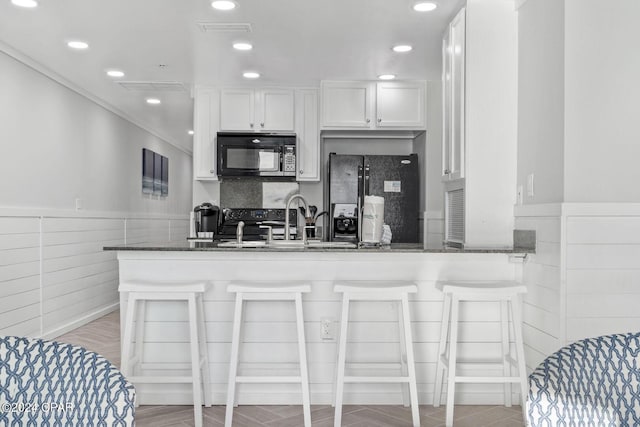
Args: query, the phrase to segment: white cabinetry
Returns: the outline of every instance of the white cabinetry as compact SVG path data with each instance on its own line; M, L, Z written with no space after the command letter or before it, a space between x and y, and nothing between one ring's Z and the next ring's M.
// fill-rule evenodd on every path
M448 240L462 242L466 248L500 248L511 247L513 243L513 207L516 201L517 124L517 14L510 2L478 0L467 0L466 5L454 18L447 29L443 42L443 177L445 192L445 226Z
M289 89L222 89L220 99L220 129L224 131L294 131L294 91Z
M463 8L456 16L450 24L443 40L443 72L442 76L443 86L443 159L442 176L444 181L456 180L464 177L465 125L465 9Z
M374 82L352 81L344 82L326 81L321 83L321 121L323 129L376 129L380 128L405 129L424 129L426 121L426 82L422 81L412 82Z
M315 89L300 89L295 92L296 117L295 124L295 130L297 137L297 165L298 169L297 176L297 181L319 181L320 177L320 146L318 120L318 91Z
M219 128L219 91L213 88L196 88L194 99L194 138L193 159L194 179L199 180L217 180L216 165L216 135Z

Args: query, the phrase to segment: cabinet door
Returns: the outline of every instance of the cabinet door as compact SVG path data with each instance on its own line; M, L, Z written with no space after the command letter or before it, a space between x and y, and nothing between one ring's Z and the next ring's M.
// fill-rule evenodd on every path
M252 130L255 128L254 117L255 106L254 93L253 89L222 89L220 97L220 127L222 131L245 130Z
M257 93L256 116L256 129L268 131L294 131L294 94L293 90L279 89L271 89L269 90L262 90Z
M426 121L426 87L425 82L381 82L376 84L376 127L402 127L414 129L424 129Z
M465 9L462 9L454 19L451 24L450 42L451 48L451 128L450 174L452 180L464 177L465 127Z
M371 125L370 107L371 99L371 85L367 82L323 82L321 87L322 119L322 127L359 128L369 128Z
M295 103L296 107L296 121L297 147L297 164L298 170L297 181L319 181L320 177L320 146L318 122L318 97L317 90L310 89L308 90L297 90Z
M197 88L195 93L194 114L194 136L193 159L194 179L199 180L217 180L216 165L216 135L219 127L218 122L219 94L215 89Z

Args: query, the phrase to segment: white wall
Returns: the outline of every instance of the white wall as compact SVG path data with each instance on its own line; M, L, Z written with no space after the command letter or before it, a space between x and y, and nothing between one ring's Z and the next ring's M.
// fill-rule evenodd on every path
M526 1L518 11L518 140L517 155L518 160L517 183L523 186L523 200L524 204L561 202L563 198L564 180L564 46L564 1L552 0ZM534 197L528 196L526 191L527 175L534 173Z
M636 0L619 0L604 2L593 0L565 0L566 9L565 84L566 113L565 166L565 202L639 202L640 196L637 185L640 180L640 169L637 165L640 154L640 128L638 124L638 100L640 96L640 54L638 50L640 3Z
M188 212L191 206L192 164L191 157L65 86L0 51L0 205L0 335L42 336L52 338L117 308L118 268L115 253L102 251L103 246L131 243L176 241L185 239L188 231ZM148 148L169 158L169 197L142 196L141 185L142 147ZM76 198L82 199L83 209L75 212Z
M17 207L34 209L75 209L75 198L81 198L86 211L112 211L162 214L186 214L191 206L192 165L190 156L71 90L0 51L0 115L2 122L0 129L0 207ZM143 196L141 192L142 147L148 148L169 158L169 196L165 198Z
M501 0L468 0L466 12L465 129L465 167L466 171L465 190L465 247L511 247L513 243L513 206L515 202L517 117L517 16L512 2Z

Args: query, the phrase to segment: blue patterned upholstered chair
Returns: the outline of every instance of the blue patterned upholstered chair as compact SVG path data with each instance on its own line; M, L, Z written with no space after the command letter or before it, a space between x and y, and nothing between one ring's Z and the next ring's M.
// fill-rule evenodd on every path
M533 427L544 426L552 427L563 426L640 426L640 333L630 333L605 336L578 341L557 351L542 362L529 377L529 392L527 402L527 415L529 425Z
M57 426L110 427L134 425L134 403L135 391L133 387L112 364L103 357L80 347L56 342L10 336L0 338L0 426L21 426L26 427Z

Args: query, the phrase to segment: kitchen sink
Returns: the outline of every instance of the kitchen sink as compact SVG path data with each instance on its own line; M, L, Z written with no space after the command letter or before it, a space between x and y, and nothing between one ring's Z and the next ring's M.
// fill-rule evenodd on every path
M228 242L222 242L217 245L220 248L251 248L266 247L266 241L243 241L239 243L235 241Z
M301 240L274 240L269 243L263 240L261 241L244 241L240 243L234 241L218 243L218 248L286 248L303 249L307 248L311 249L334 248L343 248L354 249L358 247L355 243L347 242L336 242L314 241L313 240L306 243Z

